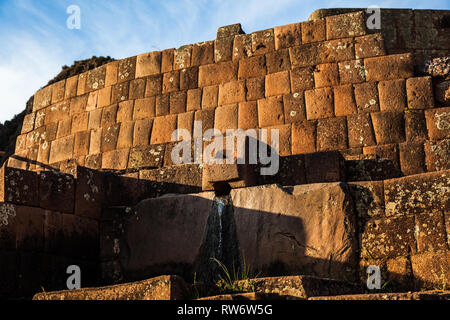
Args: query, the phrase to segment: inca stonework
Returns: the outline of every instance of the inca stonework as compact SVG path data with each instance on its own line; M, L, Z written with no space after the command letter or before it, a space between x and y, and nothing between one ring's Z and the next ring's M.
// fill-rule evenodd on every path
M210 258L215 257L227 265L247 263L253 273L264 277L286 276L285 280L260 280L268 286L255 290L280 294L285 289L295 298L363 293L369 264L381 267L383 283L389 283L397 290L448 289L450 274L450 74L448 66L450 53L450 11L381 9L381 30L368 30L366 13L357 9L332 9L315 11L308 21L245 34L239 24L219 28L215 40L144 54L116 61L45 87L34 95L33 111L25 117L15 151L0 171L0 297L30 297L39 292L66 289L67 265L81 266L83 288L115 284L129 288L112 297L114 290L56 293L54 297L85 298L121 298L152 298L177 299L186 297L195 276L206 283L213 280L217 270ZM173 131L180 128L194 134L194 121L202 121L203 129L266 129L279 131L279 171L274 175L260 175L261 164L174 164L170 153L177 143L171 139ZM124 283L173 274L149 282L158 283L156 291L132 292L130 288L148 288L147 282L127 287ZM320 280L333 289L317 291L308 288ZM166 285L177 290L160 289Z

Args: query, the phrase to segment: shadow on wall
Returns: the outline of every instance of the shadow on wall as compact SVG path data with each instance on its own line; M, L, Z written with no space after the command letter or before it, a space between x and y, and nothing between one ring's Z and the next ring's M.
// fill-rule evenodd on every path
M155 181L147 181L91 170L102 176L101 192L103 196L102 211L95 234L83 223L79 223L76 228L70 228L66 225L34 225L34 234L30 234L29 241L23 241L29 234L22 234L20 243L35 242L34 236L39 232L44 244L42 251L20 246L15 236L15 246L5 250L1 244L0 254L4 263L0 266L1 296L6 298L19 297L31 297L35 292L66 289L66 268L74 263L82 268L82 286L87 287L139 280L164 274L177 274L192 283L195 274L197 281L215 282L223 272L211 258L215 258L224 263L230 271L244 268L244 261L250 270L249 276L270 276L307 274L359 282L359 238L369 214L366 210L374 201L371 190L363 187L356 188L340 182L283 187L276 185L271 185L234 189L227 195L218 196L213 192L198 193L201 188L197 186ZM399 288L412 289L412 276L383 272L383 278L400 284ZM82 258L89 252L97 252L91 259ZM9 226L2 226L1 234L7 233ZM60 248L52 251L47 249L55 246Z

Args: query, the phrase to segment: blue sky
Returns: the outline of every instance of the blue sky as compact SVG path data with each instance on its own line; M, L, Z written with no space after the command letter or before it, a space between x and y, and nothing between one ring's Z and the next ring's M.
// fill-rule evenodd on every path
M272 27L306 20L312 11L319 8L344 7L367 7L374 4L383 7L426 9L450 9L450 0L432 1L375 1L276 0L141 0L83 0L79 1L19 0L0 0L0 122L10 119L24 109L26 100L60 71L63 65L71 65L74 60L86 59L92 56L110 56L118 59L146 52L176 47L187 44L214 39L219 26L240 22L247 33ZM66 28L66 21L69 16L65 10L71 5L78 5L81 10L81 30Z

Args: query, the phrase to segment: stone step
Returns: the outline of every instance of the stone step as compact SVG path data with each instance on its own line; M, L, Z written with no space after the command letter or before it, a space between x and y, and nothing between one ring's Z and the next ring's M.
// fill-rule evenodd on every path
M363 294L340 295L334 296L325 296L311 297L307 300L450 300L450 291L443 292L441 291L431 291L425 292L416 292L394 293L385 293Z
M203 290L204 285L188 285L180 276L162 276L141 281L102 287L36 293L32 300L179 300L197 298L196 294L202 300L303 300L313 296L340 295L361 292L359 286L342 281L311 276L301 275L299 276L267 277L236 281L235 286L246 292L226 293L217 288L209 287L207 291ZM204 297L201 295L209 295Z
M51 292L44 292L35 294L32 300L178 300L187 299L189 291L187 285L181 277L171 275L169 276L162 276L141 281L116 285L94 288L85 288L73 290L67 290Z
M315 296L331 296L340 294L361 293L361 287L355 284L339 280L316 277L317 276L301 275L296 276L291 276L269 277L238 281L237 284L241 287L245 286L246 283L251 285L252 289L257 293L276 295L282 296L289 300L294 299L306 299Z

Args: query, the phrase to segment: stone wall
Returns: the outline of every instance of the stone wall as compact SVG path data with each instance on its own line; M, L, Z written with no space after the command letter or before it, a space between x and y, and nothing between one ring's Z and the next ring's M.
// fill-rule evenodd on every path
M136 56L110 63L51 85L35 93L33 111L25 117L15 151L0 173L0 254L9 263L0 265L5 296L24 296L48 288L65 288L61 280L68 264L86 265L86 284L121 282L172 271L190 279L209 252L211 221L216 221L210 210L215 204L214 193L198 193L214 190L231 196L236 236L230 243L231 247L249 251L252 265L268 274L294 274L300 272L356 280L359 267L375 264L382 267L386 279L408 288L437 287L448 282L448 222L450 101L435 94L439 79L419 72L418 66L424 58L449 53L448 11L382 10L382 28L378 34L366 29L365 14L359 11L336 16L321 10L310 21L244 34L239 24L219 28L216 40ZM261 176L258 165L209 166L202 163L175 165L171 157L173 131L180 128L194 134L194 121L201 121L204 129L260 129L279 129L280 170L273 176ZM344 223L348 228L338 229L346 240L341 243L325 236L315 222L318 215L328 231ZM315 183L323 183L331 198L338 195L342 205L333 212ZM322 200L315 208L309 198ZM40 266L39 275L30 265ZM322 211L335 213L324 218ZM310 204L310 212L300 209ZM58 272L58 280L48 277ZM256 242L253 233L263 237Z
M58 82L36 93L33 110L26 118L16 144L16 155L34 161L31 165L13 158L8 162L11 166L40 170L45 164L64 171L73 163L96 169L121 170L143 168L156 168L170 165L171 136L174 129L186 129L193 134L193 120L203 120L203 129L216 128L222 131L226 129L275 128L280 130L280 156L338 149L344 153L388 155L405 175L435 170L436 150L445 143L449 109L435 104L432 78L414 76L414 56L410 54L387 55L387 43L380 34L367 34L363 13L351 13L244 34L238 25L220 28L217 40L157 52L153 52L110 63L80 75ZM448 33L439 33L438 41L448 44ZM389 21L398 16L389 12ZM420 11L416 16L429 16ZM405 16L402 10L398 17Z

